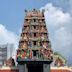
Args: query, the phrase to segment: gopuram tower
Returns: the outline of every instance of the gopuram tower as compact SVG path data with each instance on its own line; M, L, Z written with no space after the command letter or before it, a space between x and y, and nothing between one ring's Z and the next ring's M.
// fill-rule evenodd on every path
M17 56L17 61L19 69L19 72L50 72L50 65L53 60L53 51L51 49L51 44L49 40L49 37L48 30L47 30L44 16L43 12L41 12L35 9L31 10L33 11L25 11L26 13L23 26L22 29L22 31L20 36L19 45L19 49L18 47L16 58Z

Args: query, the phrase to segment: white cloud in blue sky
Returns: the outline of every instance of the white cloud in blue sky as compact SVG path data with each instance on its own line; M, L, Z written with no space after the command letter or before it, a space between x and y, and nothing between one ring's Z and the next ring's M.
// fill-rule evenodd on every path
M54 6L62 8L62 11L67 12L65 11L70 12L71 12L72 7L71 9L72 5L72 0L49 0L51 4L52 3Z
M44 16L45 14L46 24L48 29L49 35L52 45L52 47L54 51L58 51L58 52L62 53L62 54L68 61L69 66L71 63L72 65L72 52L71 54L72 48L72 19L71 14L67 12L63 12L61 8L59 7L53 6L53 4L51 3L46 4L44 7L40 8L42 9L45 9Z
M16 46L14 46L12 55L15 59L15 55L18 43L18 36L13 32L7 29L6 28L3 24L0 24L0 45L9 44L14 44Z

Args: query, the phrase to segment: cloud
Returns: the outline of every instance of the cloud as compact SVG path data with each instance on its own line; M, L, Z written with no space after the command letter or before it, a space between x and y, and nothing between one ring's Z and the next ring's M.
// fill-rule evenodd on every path
M63 12L62 8L60 8L55 6L54 7L52 3L48 3L48 4L41 8L40 10L44 9L46 11L44 13L47 27L49 33L49 37L51 41L53 50L56 51L61 52L59 53L63 53L62 54L68 61L69 66L71 63L72 65L72 60L71 62L72 58L72 51L71 53L72 49L72 23L71 25L72 21L72 18L70 13L64 12Z
M54 6L62 8L62 11L66 12L66 11L72 14L72 0L49 0L49 2L51 2Z
M0 45L9 44L14 44L14 46L12 56L15 58L16 49L18 44L18 37L14 32L7 30L5 26L2 24L0 24Z

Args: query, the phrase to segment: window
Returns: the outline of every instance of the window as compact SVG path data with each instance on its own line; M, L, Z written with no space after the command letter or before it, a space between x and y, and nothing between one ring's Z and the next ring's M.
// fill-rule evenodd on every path
M25 21L28 21L28 19L25 19Z
M33 42L34 46L36 45L36 41Z
M34 29L36 29L36 26L34 26Z
M42 46L42 43L40 41L40 46Z
M24 26L23 30L26 30L27 26Z
M42 22L44 22L44 19L42 19Z
M36 37L36 33L34 33L34 37Z
M34 19L34 22L36 22L36 19Z
M36 56L36 51L33 51L33 56Z

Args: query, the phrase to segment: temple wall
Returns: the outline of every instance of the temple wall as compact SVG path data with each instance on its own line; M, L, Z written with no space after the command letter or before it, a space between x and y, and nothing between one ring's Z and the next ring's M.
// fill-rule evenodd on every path
M72 72L72 69L69 67L51 67L51 72Z
M72 72L72 69L68 67L51 67L51 68L50 72ZM14 68L6 67L2 67L1 69L0 67L0 72L19 72L19 69L15 67ZM49 69L45 69L45 72L49 72L47 70ZM44 67L48 68L47 67L46 64ZM23 70L23 72L24 72L24 71Z
M17 70L0 70L0 72L20 72Z
M0 72L19 72L19 69L15 67L10 67L12 68L8 67L1 67L0 70Z
M64 70L51 70L51 72L70 72L72 71Z

